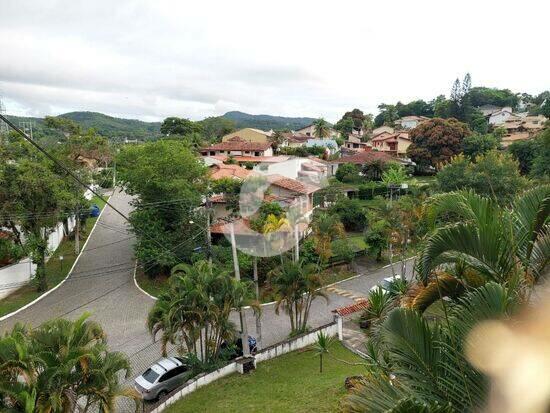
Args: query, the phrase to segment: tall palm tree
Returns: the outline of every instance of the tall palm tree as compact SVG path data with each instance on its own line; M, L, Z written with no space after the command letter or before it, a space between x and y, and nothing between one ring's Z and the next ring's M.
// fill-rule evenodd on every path
M427 239L418 261L418 273L425 286L436 269L459 263L472 270L485 281L508 282L513 280L530 283L538 278L550 260L550 185L543 185L532 189L518 196L510 207L502 208L492 201L471 192L456 192L438 195L432 198L431 215L432 222L441 217L451 217L452 223L439 228Z
M374 354L376 359L371 359L368 365L368 373L354 393L345 398L343 411L348 412L381 412L394 411L449 412L466 412L479 411L484 404L488 389L488 381L486 377L471 366L466 359L464 352L467 337L474 325L484 320L509 317L517 311L517 296L506 287L490 281L484 286L469 292L452 307L446 323L434 322L430 323L414 310L399 308L392 310L382 325L380 332L379 349Z
M324 138L329 137L330 133L330 126L328 122L323 118L318 118L314 123L314 135L319 138Z
M269 281L277 299L275 307L276 314L279 314L281 308L288 314L291 327L291 335L299 334L307 331L307 324L312 303L315 298L322 297L328 301L326 293L320 290L322 285L317 266L310 264L304 264L303 261L288 261L272 271L269 275Z
M337 215L332 215L322 211L320 214L316 215L312 222L311 226L315 242L315 249L321 260L324 263L328 262L332 255L332 241L337 238L343 238L345 235L345 231L343 225Z
M161 333L162 352L166 355L167 343L174 344L180 354L191 353L204 362L217 359L222 341L231 341L235 334L235 327L229 320L230 313L234 309L249 304L256 306L251 300L252 289L250 283L246 281L238 281L227 273L215 270L211 271L209 264L205 261L199 261L193 265L179 264L173 268L168 289L160 295L148 316L147 325L153 337Z

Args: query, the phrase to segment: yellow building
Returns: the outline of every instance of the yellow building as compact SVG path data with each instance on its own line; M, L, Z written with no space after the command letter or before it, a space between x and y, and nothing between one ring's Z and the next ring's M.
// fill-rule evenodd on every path
M264 143L268 142L272 132L266 132L258 129L250 128L244 128L226 135L222 137L222 142L228 141L235 137L239 137L243 140L251 142Z

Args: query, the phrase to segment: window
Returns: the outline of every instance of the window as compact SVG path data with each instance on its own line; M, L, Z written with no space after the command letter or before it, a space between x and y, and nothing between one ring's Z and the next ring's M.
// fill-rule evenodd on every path
M163 382L181 374L188 370L186 366L179 366L171 370L166 373L160 378L159 382Z
M254 156L261 156L261 152L257 151L255 153L254 151Z
M159 374L154 371L150 368L143 373L143 378L150 383L154 383L155 381L159 376Z

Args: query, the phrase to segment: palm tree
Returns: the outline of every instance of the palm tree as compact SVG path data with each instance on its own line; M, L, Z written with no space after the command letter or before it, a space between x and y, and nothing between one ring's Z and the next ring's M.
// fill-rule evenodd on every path
M368 372L354 393L346 397L343 408L344 412L362 412L411 411L434 412L468 412L481 410L487 395L488 381L486 377L476 370L467 362L464 352L467 337L474 326L481 321L511 316L517 309L517 295L504 286L490 281L484 286L469 292L454 306L450 308L447 322L443 323L436 322L430 323L414 310L399 308L392 310L381 326L378 350L371 353L376 359L369 360Z
M418 272L421 280L426 285L434 270L444 265L460 263L474 270L482 279L503 283L514 279L529 283L538 278L550 259L550 185L543 185L532 189L518 196L510 207L502 208L492 201L474 193L461 191L439 195L432 198L431 216L432 222L444 214L454 217L456 222L437 229L427 240L418 262Z
M330 133L330 126L328 122L322 118L318 118L314 123L314 135L319 138L324 138L329 137Z
M238 281L227 273L215 269L211 271L209 264L205 261L200 261L192 265L180 264L173 268L168 289L160 295L148 316L147 325L154 338L161 332L162 351L165 355L169 343L175 345L177 350L180 354L191 353L201 361L206 362L217 359L221 344L225 341L232 341L235 335L235 326L228 320L233 309L249 304L256 308L256 303L250 301L252 290L250 283L246 281Z
M56 319L49 321L32 331L18 325L0 341L0 407L17 411L60 412L72 412L81 398L87 409L93 409L107 412L113 410L115 399L120 396L138 399L139 395L133 390L121 387L119 383L120 374L129 375L129 359L121 353L107 351L105 333L98 324L88 319L89 314L85 314L75 321Z
M333 338L327 335L322 331L317 334L317 340L314 344L313 347L314 352L319 356L319 361L320 363L319 368L319 372L322 373L323 371L323 355L329 353L329 348L333 342Z
M343 238L345 235L345 230L337 215L331 215L325 212L316 215L312 222L311 226L315 242L315 249L321 260L324 263L328 262L332 255L332 241L337 238Z
M310 264L304 264L303 261L287 261L273 271L269 274L269 281L277 298L275 309L277 315L281 308L288 314L291 326L291 335L299 334L307 331L307 323L312 302L317 297L322 297L328 301L327 294L320 290L322 283L317 266Z
M271 135L270 139L272 146L273 147L275 151L277 151L285 141L285 138L282 131L276 131Z

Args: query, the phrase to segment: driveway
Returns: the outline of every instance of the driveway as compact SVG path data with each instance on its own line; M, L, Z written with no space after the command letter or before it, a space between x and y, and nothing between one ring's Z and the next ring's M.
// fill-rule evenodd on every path
M0 333L7 331L17 322L28 323L35 327L50 319L60 317L75 319L85 312L90 312L93 319L102 325L107 335L110 349L124 352L130 357L132 368L132 377L139 375L144 369L160 357L160 346L152 341L145 324L147 313L155 301L136 288L133 281L134 261L132 246L134 239L126 222L107 205L79 260L68 280L56 290L29 308L0 323ZM263 346L274 344L286 338L289 332L289 321L285 314L275 315L274 305L264 305L262 314ZM353 303L353 299L330 292L328 304L323 298L314 301L310 317L310 324L313 328L333 321L332 309ZM391 269L384 268L338 284L338 288L365 296L369 289L383 278L391 275ZM117 192L109 199L113 205L126 214L130 213L130 197L122 192ZM255 335L255 320L252 311L247 311L246 319L250 334ZM117 407L117 411L133 411L132 403L124 403ZM231 318L238 325L238 316L234 313Z

